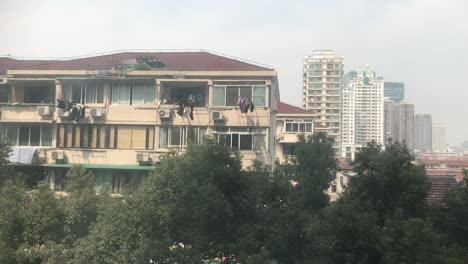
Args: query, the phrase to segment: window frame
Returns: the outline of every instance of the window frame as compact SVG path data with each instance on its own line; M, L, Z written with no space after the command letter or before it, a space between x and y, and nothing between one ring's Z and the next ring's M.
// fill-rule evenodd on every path
M52 133L51 134L50 132L50 137L48 141L50 143L47 145L43 145L43 141L45 141L44 134L45 126L49 126L50 127L50 131L52 132L52 124L34 123L9 123L7 124L3 124L2 126L4 130L1 131L3 135L0 135L2 138L2 141L7 140L9 139L8 131L10 131L8 127L13 127L13 130L15 130L15 142L8 142L14 146L33 147L51 147L52 145ZM38 145L31 145L31 127L32 125L36 126L39 125L39 134L38 136L39 140ZM22 126L27 126L28 139L26 140L28 141L27 145L25 144L21 144L20 146L20 131ZM5 136L5 131L7 131Z
M184 149L191 143L197 144L201 144L206 136L207 135L207 131L206 127L198 126L159 126L158 146L159 148L178 149ZM173 134L172 131L174 129L179 129L179 139L178 139L180 143L176 145L171 144ZM188 137L188 128L192 129L196 129L197 138L195 142L190 142L190 139ZM165 130L163 134L161 130Z
M220 136L221 134L225 139L229 134L230 138L230 142L225 146L241 151L268 152L269 147L268 146L268 128L252 129L248 127L228 127L224 128L216 128L212 132L217 142L220 143ZM241 148L242 142L241 138L246 136L250 136L251 145L250 149L245 149ZM263 136L265 150L259 149L261 148L260 143L257 143L256 136ZM236 134L237 142L237 146L235 147L233 146L234 140Z
M220 85L214 84L212 87L212 94L210 102L212 106L217 107L230 107L237 106L237 102L235 105L228 105L229 100L228 99L228 89L238 88L237 89L237 97L240 98L241 94L241 89L246 89L250 88L250 99L254 102L255 106L262 107L269 107L269 86L267 85L254 84L250 85L241 84L237 85L236 84L228 85ZM221 88L224 92L224 101L223 105L215 104L214 99L215 97L214 92L215 94L215 89L219 89ZM258 99L254 98L259 96L254 97L255 93L255 89L259 89L260 88L264 88L264 92L263 105L261 104L256 103Z
M314 122L311 120L285 120L284 122L283 129L284 133L290 134L299 133L305 133L303 134L312 133L313 135L314 131ZM297 131L288 131L288 124L291 129L294 125L297 125ZM304 131L299 131L301 130L300 128L302 124L304 127ZM307 128L309 124L311 127L310 131L306 131L308 130Z

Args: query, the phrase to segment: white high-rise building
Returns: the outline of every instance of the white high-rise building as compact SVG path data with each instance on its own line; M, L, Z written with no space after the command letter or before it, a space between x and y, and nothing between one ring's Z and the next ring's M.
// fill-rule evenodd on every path
M382 144L384 143L384 106L383 87L384 83L383 78L377 78L372 70L368 65L363 68L358 70L357 77L351 79L343 91L343 106L342 110L343 114L342 123L342 140L341 149L342 157L349 159L354 159L354 155L357 150L368 142L373 141Z
M329 127L329 135L335 137L336 146L340 146L341 110L341 96L343 85L343 67L344 57L335 55L333 50L314 50L312 55L304 56L303 73L304 78L303 85L303 107L314 115L314 121Z

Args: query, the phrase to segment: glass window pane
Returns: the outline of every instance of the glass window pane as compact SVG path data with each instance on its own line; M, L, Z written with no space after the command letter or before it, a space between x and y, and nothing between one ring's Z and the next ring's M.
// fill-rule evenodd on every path
M306 123L306 132L312 132L312 123Z
M159 147L162 148L163 148L167 147L168 139L168 127L160 127L159 130Z
M74 103L81 103L81 82L73 82L72 85L71 101Z
M3 125L1 126L6 126L6 138L10 144L15 145L17 144L18 134L18 130L19 126L16 124L6 124L8 125Z
M104 82L99 82L97 83L96 92L96 103L103 103L104 99Z
M41 131L40 126L39 124L35 124L30 126L30 146L39 146L40 144Z
M254 149L255 151L259 151L266 152L267 148L266 140L266 136L264 135L260 135L256 134L258 135L254 135Z
M238 149L239 147L239 134L232 134L231 137L232 135L232 140L231 147L235 149Z
M131 83L129 82L121 82L119 85L119 104L130 104L130 95Z
M113 83L112 84L112 104L118 104L119 102L119 83L115 82Z
M212 101L213 106L224 106L225 104L225 87L223 86L213 86L213 103Z
M96 103L96 96L95 98L96 92L96 83L94 82L90 82L86 84L85 97L85 103Z
M252 135L240 135L240 150L252 150Z
M238 105L239 97L239 88L237 87L226 87L226 106L236 106Z
M181 133L181 128L179 127L172 127L170 130L170 143L171 147L176 147L181 145L180 139Z
M10 92L9 86L5 85L0 85L0 103L8 103L9 101L9 90Z
M286 123L286 126L285 131L288 132L292 132L292 124L290 123Z
M42 125L41 143L41 146L51 146L52 136L52 129L51 125Z
M133 85L132 104L144 104L145 94L145 86L144 82L135 82Z
M252 100L252 87L248 86L249 87L240 87L240 98L246 98Z
M185 143L189 144L192 143L196 144L200 143L198 141L198 128L196 127L187 127L187 142Z
M146 82L145 85L145 94L144 103L147 104L154 104L155 96L155 87L154 82Z
M21 125L19 131L19 146L28 146L29 144L29 125Z
M264 86L254 86L253 91L253 98L252 100L255 106L264 106L268 105L266 103L267 100L266 95L266 87Z
M300 123L299 126L299 132L305 132L305 123Z
M297 123L293 123L292 126L292 132L298 132L298 124Z

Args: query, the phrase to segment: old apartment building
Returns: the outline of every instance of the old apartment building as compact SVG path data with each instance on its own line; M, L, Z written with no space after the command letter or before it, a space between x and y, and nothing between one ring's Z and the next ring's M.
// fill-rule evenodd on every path
M204 51L189 52L126 52L62 60L23 60L6 57L0 57L0 135L3 140L8 140L14 147L10 160L19 167L28 167L43 172L53 189L60 191L64 188L64 177L68 169L75 164L82 164L95 172L97 189L106 184L112 187L114 194L129 188L134 188L146 179L148 172L154 169L160 158L169 153L182 153L189 143L199 144L208 135L241 152L244 166L249 166L255 158L271 165L275 159L275 114L279 93L277 73L271 68Z

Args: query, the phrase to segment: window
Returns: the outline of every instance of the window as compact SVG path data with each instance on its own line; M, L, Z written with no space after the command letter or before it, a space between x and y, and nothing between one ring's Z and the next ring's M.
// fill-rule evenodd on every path
M65 100L70 101L74 103L85 104L102 104L104 100L104 81L65 81L62 85L62 99Z
M135 81L133 84L132 104L134 105L139 104L152 104L154 103L155 91L155 87L153 83L152 82L144 81Z
M138 175L136 172L118 171L119 172L114 172L112 175L112 192L118 194L120 194L126 191L136 190L139 182Z
M215 137L218 142L223 144L234 149L245 150L252 150L260 152L268 152L267 143L267 129L263 129L239 128L231 127L229 128L217 128L217 131L213 132Z
M230 85L224 86L215 85L217 86L213 86L213 93L212 106L237 106L240 98L244 97L252 100L255 106L268 106L268 102L267 91L266 86L262 85L250 86L251 85L233 86Z
M52 128L50 124L3 124L0 128L0 137L2 141L6 141L15 146L50 146L52 138Z
M196 127L181 127L176 126L172 127L160 127L159 132L159 148L185 148L189 143L197 144L201 144L203 141L203 139L206 135L206 128Z
M116 149L154 149L154 126L137 126L115 125L88 125L66 124L62 124L58 126L57 135L57 147L78 148L96 148L101 149L105 148Z
M291 156L295 155L295 152L296 144L286 143L288 144L283 144L283 155L287 156Z
M20 93L21 88L23 91L23 103L31 103L35 104L42 103L49 103L53 102L54 94L54 90L52 86L28 86L24 87L15 87L18 91L17 97Z
M153 81L147 81L141 80L131 81L125 80L127 81L114 81L112 84L112 104L130 104L134 105L143 104L154 104L155 92L155 86Z
M6 85L0 85L0 103L9 103L10 91L10 87Z
M285 132L288 133L313 133L313 121L301 120L286 120L285 123Z

